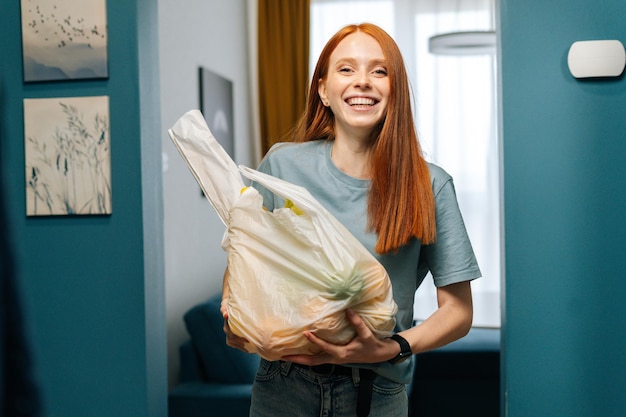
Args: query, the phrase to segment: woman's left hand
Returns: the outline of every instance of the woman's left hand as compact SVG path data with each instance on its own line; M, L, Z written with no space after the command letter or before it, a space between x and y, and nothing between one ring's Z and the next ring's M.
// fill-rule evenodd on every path
M295 355L283 356L283 360L311 366L328 363L338 364L353 363L372 363L383 362L396 356L399 351L399 347L397 343L390 339L378 339L368 327L357 313L350 309L346 310L346 316L348 320L354 327L356 331L356 336L347 345L336 345L319 338L313 333L308 331L304 332L304 336L312 343L321 349L322 353L315 355Z

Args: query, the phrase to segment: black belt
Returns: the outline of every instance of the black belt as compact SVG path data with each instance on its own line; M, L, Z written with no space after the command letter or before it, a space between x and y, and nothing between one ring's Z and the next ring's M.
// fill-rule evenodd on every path
M357 417L368 417L370 409L373 387L373 382L375 378L376 374L373 370L358 368L360 379L357 401ZM310 366L296 363L292 363L292 366L309 370L321 376L341 375L352 376L352 368L340 365L332 364L325 364Z
M292 367L293 366L304 369L309 370L320 376L342 375L347 376L352 376L352 368L340 365L332 364L323 364L311 366L296 363L292 363Z

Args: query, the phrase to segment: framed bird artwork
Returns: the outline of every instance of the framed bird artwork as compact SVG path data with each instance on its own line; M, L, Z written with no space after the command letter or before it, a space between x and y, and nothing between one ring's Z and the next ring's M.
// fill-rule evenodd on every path
M21 0L23 67L24 82L108 78L108 56L106 0Z

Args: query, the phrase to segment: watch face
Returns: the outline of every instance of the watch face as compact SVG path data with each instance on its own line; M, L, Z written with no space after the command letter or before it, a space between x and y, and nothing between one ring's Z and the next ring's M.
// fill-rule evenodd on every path
M389 363L394 364L394 365L402 362L406 360L408 358L401 355L398 355L398 356L390 360L389 359Z

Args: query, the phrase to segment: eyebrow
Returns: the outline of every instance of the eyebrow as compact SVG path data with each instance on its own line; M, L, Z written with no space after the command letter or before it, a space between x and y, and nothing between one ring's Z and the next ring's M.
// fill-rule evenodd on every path
M357 62L357 59L352 57L346 57L342 58L338 58L337 60L337 64L345 63L345 62L353 64ZM379 59L377 58L369 61L368 63L371 64L377 65L381 65L385 66L388 62L383 58Z

